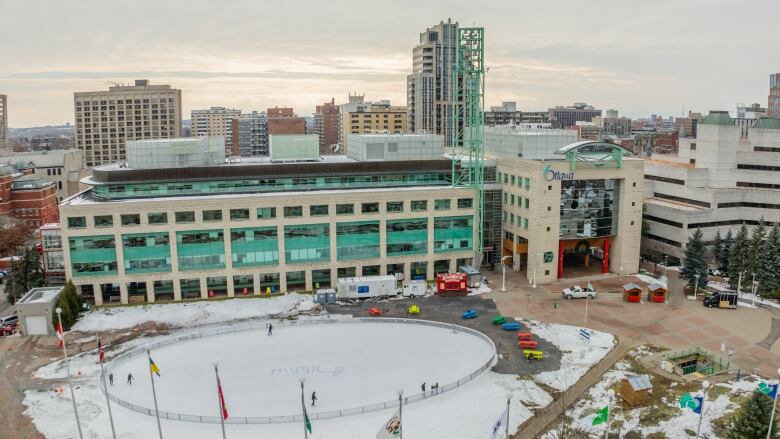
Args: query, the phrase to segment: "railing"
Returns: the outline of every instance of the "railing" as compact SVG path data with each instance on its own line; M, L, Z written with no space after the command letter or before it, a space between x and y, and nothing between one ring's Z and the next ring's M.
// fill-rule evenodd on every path
M457 388L469 382L492 366L496 355L495 343L487 336L478 331L458 325L424 320L397 318L354 318L350 319L319 319L284 321L275 324L282 326L294 326L345 323L377 323L410 324L437 327L468 334L478 337L490 345L492 349L491 357L477 369L464 377L444 385L437 389L404 397L404 404L413 403ZM112 363L119 359L144 354L147 349L154 349L190 340L265 328L266 321L220 329L209 328L209 332L198 332L155 342L121 354L116 356ZM319 420L374 412L396 407L400 402L396 399L362 406L321 412L306 413L310 419ZM261 417L230 417L224 422L232 424L264 424L302 422L302 414ZM159 417L163 419L202 423L220 423L220 416L207 416L158 411ZM134 411L151 416L155 415L154 409L133 404L110 394L107 396L116 404Z
M698 346L694 346L696 347L667 352L662 354L666 359L673 363L675 372L679 375L685 375L690 366L685 368L678 366L675 362L676 359L692 356L697 357L694 367L694 372L699 372L706 375L710 375L728 370L730 363L730 359L724 360L722 356L716 355L712 352Z

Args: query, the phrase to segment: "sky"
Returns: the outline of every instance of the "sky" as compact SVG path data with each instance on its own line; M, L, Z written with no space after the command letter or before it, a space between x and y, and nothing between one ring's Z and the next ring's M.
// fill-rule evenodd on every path
M780 0L558 0L554 1L500 0L464 1L448 0L407 1L335 0L109 0L0 0L0 94L8 94L10 127L22 127L73 122L73 92L105 90L114 82L128 83L140 78L182 89L185 119L191 110L219 106L251 111L276 106L293 106L299 115L311 115L316 105L326 101L346 102L349 92L365 93L367 100L390 99L393 104L406 104L406 75L412 71L412 49L425 29L449 18L463 25L485 27L486 53L486 107L515 100L520 110L535 111L583 101L602 109L615 108L628 117L680 114L684 111L735 110L736 103L767 103L769 73L780 72L780 48L777 34Z

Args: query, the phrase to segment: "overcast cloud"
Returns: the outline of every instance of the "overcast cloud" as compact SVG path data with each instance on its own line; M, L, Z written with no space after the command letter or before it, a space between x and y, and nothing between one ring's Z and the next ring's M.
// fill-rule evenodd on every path
M630 116L681 114L682 109L706 112L711 109L733 110L737 102L766 104L769 73L780 72L779 0L620 0L496 1L396 0L391 2L344 0L323 1L209 0L0 0L0 94L8 94L11 127L73 122L73 92L102 90L112 82L129 82L137 78L149 78L153 84L168 84L183 90L185 119L191 109L220 105L250 111L275 106L293 106L300 115L310 114L316 105L335 97L337 103L345 101L349 92L365 93L368 99L390 99L396 104L405 104L406 75L411 71L411 51L424 29L450 17L462 24L486 27L486 59L490 69L486 81L486 106L514 99L522 110L540 110L581 100L602 108L615 108Z

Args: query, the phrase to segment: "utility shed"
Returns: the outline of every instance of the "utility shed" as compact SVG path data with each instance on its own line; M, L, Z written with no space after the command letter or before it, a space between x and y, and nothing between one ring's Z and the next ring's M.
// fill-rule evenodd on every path
M634 283L630 283L623 285L624 297L625 302L633 302L637 303L641 301L641 296L643 289L638 285Z
M29 336L36 335L52 335L54 332L52 318L52 314L56 306L57 299L64 287L44 287L32 289L16 303L17 314L20 328L22 333Z
M622 399L628 404L633 407L644 403L649 400L653 387L648 376L646 375L633 375L622 379L620 393Z

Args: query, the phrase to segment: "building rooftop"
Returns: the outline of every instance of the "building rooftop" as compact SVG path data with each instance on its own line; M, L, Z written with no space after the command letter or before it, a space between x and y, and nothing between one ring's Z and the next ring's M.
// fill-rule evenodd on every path
M51 287L33 288L16 303L21 304L25 304L48 303L52 302L59 294L62 291L63 287Z
M22 176L13 180L11 186L12 190L33 189L37 189L56 184L52 181L48 181L34 175L25 175L27 176Z
M705 117L701 123L706 124L712 125L733 126L735 121L732 119L727 111L719 111L713 110Z
M780 130L780 118L760 117L758 121L754 124L753 129L771 129Z

